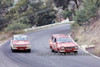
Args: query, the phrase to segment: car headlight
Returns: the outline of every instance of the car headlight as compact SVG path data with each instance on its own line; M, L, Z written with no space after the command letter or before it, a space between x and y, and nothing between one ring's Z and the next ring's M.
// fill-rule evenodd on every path
M64 49L64 47L61 47L61 49Z

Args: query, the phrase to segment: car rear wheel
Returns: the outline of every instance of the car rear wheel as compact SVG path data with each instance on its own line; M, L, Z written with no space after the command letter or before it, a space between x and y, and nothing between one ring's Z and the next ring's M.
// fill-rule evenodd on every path
M16 51L12 49L12 52L14 52Z
M12 51L12 46L11 49Z
M78 51L75 51L72 53L77 54L78 54Z
M31 51L31 49L26 50L30 53Z
M13 52L15 51L13 50L11 46L12 53Z

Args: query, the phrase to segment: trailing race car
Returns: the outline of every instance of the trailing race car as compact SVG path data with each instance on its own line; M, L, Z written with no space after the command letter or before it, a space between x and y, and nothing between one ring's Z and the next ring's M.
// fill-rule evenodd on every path
M27 37L27 35L14 35L13 38L12 38L10 43L12 52L14 52L16 50L27 50L29 53L31 50L31 46L29 41Z
M78 45L75 44L68 36L61 34L56 34L52 35L51 39L49 41L49 45L52 51L52 52L56 52L54 51L61 53L62 52L66 53L67 52L72 52L77 53L78 51Z

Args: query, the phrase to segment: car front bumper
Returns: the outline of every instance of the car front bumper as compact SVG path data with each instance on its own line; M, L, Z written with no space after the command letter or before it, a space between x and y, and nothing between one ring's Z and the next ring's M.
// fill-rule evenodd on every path
M65 50L58 50L61 52L74 52L78 51L78 49L76 50L71 49L69 50L63 49Z

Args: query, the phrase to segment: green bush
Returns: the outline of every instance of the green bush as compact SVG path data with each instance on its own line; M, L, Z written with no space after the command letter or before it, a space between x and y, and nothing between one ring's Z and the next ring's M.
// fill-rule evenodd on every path
M11 7L14 2L14 0L0 0L0 8L2 8Z
M86 0L82 3L85 4L83 6L84 8L80 10L77 10L75 14L75 22L76 22L80 25L84 24L84 22L88 22L89 24L88 20L89 22L89 19L96 16L96 11L98 10L99 4L99 0Z
M76 15L74 17L75 22L77 22L80 26L85 22L89 20L86 15L84 10L80 10L82 11L76 11Z
M62 14L63 18L67 18L67 16L70 20L72 16L72 11L70 10L67 11L64 11Z
M5 31L13 31L20 30L30 27L28 25L21 23L16 23L12 22L14 23L8 25L5 29Z
M15 21L15 22L20 23L27 24L31 24L29 18L25 17L24 17L20 18L20 19Z

